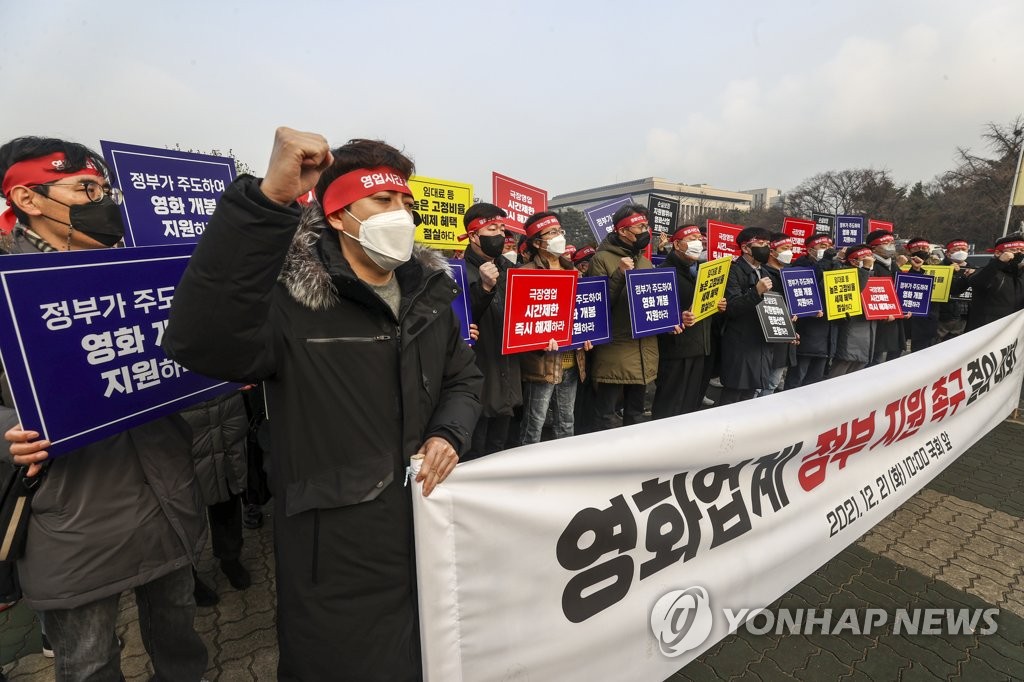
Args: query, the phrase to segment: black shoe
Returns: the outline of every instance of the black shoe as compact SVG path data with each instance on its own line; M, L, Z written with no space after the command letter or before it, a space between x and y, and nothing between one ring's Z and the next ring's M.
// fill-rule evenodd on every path
M194 579L194 596L197 607L212 607L219 603L219 597L215 591L201 580L193 569Z
M251 585L251 577L249 573L236 558L229 560L221 560L220 565L222 571L228 579L229 583L237 590L243 590L247 588Z
M243 526L247 529L260 529L263 525L263 515L259 505L251 504L245 506L243 518Z

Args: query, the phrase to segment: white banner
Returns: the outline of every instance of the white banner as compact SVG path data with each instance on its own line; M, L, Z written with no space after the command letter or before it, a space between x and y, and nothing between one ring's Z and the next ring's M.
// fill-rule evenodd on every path
M760 609L771 603L891 513L1010 413L1018 403L1023 373L1016 356L1024 324L1022 312L971 333L895 361L799 389L676 418L520 448L461 465L428 499L413 491L421 628L426 679L446 682L500 680L664 680L731 631L722 610Z

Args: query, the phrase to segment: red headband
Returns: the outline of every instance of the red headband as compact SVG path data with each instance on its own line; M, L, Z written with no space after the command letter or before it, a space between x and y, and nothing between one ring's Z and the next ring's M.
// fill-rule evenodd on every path
M700 228L694 225L689 226L685 226L676 231L671 237L669 241L674 242L682 240L687 237L695 235L700 236Z
M955 247L961 247L965 249L969 248L969 244L965 241L959 240L955 240L947 243L946 248L947 251L954 250Z
M330 215L359 200L380 191L395 191L412 196L405 177L393 169L384 166L370 169L362 168L341 175L332 182L325 191L322 204L324 215Z
M895 240L892 234L886 234L881 236L880 236L869 242L870 247L876 246L889 243Z
M579 263L594 256L596 252L595 248L590 246L586 246L577 250L575 254L573 254L572 259L574 263Z
M831 244L831 238L827 235L822 234L812 238L806 242L807 247L814 246L824 243Z
M576 251L576 247L568 243L565 247L564 255L567 257L572 258Z
M792 247L792 239L787 237L787 238L776 240L778 241L771 241L769 246L773 249L777 250L783 246L788 246Z
M553 216L549 216L530 224L526 230L526 235L531 238L533 238L541 232L552 227L560 227L560 223L557 217Z
M15 186L29 186L45 184L73 175L92 175L103 178L103 174L96 166L91 159L87 159L84 168L70 173L64 170L66 163L66 155L62 152L55 152L48 155L20 161L10 166L4 176L0 190L5 198L9 197L9 193ZM7 233L12 230L17 220L12 208L8 208L0 217L0 233Z
M1010 241L995 246L995 251L1004 251L1010 249L1024 249L1024 241Z
M505 244L508 245L512 244L516 244L516 239L513 235L507 234L505 237Z
M620 229L626 227L630 227L642 223L647 223L648 221L647 217L639 213L634 213L622 219L615 224L615 229Z
M486 218L482 217L473 220L465 226L466 233L458 236L457 239L461 241L467 240L472 233L489 226L493 224L500 224L505 231L521 234L525 234L525 231L513 221L506 217L497 216L492 218Z
M849 262L855 260L861 259L869 256L873 256L873 252L869 248L864 247L848 253L847 252L846 259Z
M922 240L914 240L907 243L907 249L908 251L916 246L920 246L922 245L926 247L930 248L931 244L928 240Z

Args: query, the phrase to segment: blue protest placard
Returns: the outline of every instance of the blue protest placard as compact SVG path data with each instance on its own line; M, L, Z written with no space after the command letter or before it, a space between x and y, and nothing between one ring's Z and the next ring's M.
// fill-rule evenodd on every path
M632 202L632 196L624 196L607 201L583 210L584 214L599 244L613 231L614 227L612 217L618 209Z
M608 296L608 279L602 276L581 278L577 281L575 305L573 319L572 343L558 350L571 350L583 348L585 340L596 346L611 341L610 320Z
M129 246L151 246L196 243L204 230L220 196L235 177L235 164L232 158L138 146L101 140L101 149L114 174L116 183L123 193L124 199L121 208L125 224L125 244Z
M0 354L23 428L39 432L53 444L47 451L56 456L238 387L192 373L166 357L160 346L175 288L185 268L193 246L192 245L0 256L0 287L6 304L0 306Z
M904 313L909 313L913 316L927 316L929 312L933 279L930 275L898 272L895 281L896 293Z
M669 331L680 324L681 315L678 299L678 290L674 268L663 268L652 270L630 270L625 272L627 297L633 338L639 338Z
M821 298L817 283L814 268L798 268L785 268L780 271L783 282L785 298L791 314L797 317L810 317L822 312Z
M459 294L451 303L453 310L460 323L462 337L468 344L473 345L470 335L470 327L471 319L465 261L457 259L449 259L448 262L451 268L451 275L459 289Z
M835 216L835 238L834 242L837 249L857 244L863 242L864 236L864 226L865 220L863 216L841 215Z

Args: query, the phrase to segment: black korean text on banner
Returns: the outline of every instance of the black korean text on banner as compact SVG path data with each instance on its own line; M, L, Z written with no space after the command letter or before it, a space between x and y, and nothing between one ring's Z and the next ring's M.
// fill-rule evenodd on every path
M650 194L648 198L648 208L650 216L650 226L653 231L671 234L677 227L679 203L674 199L653 194Z
M834 233L835 215L815 212L812 215L812 219L815 224L815 234L824 234L834 238Z
M504 331L502 337L502 353L506 354L545 349L553 338L561 348L571 343L577 279L579 274L575 271L555 271L511 269L506 278L506 288L504 322Z
M492 199L494 204L506 211L509 219L522 226L530 216L547 210L547 191L522 182L496 172L492 172Z
M51 441L50 456L57 456L233 389L235 385L194 374L164 355L161 343L175 289L187 264L193 244L132 249L110 249L38 254L10 255L0 258L0 292L10 305L0 306L0 352L22 425Z
M782 293L768 291L764 293L762 300L755 308L766 342L771 343L789 342L795 340L797 336L785 297Z

